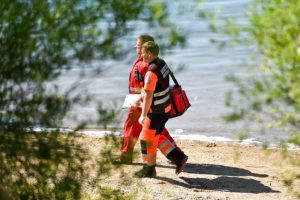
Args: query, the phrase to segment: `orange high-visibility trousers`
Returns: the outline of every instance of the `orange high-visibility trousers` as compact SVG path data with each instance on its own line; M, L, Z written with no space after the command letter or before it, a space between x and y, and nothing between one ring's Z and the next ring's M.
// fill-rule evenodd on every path
M142 126L143 125L139 124L138 120L141 114L141 108L136 108L138 109L129 109L123 130L123 138L122 145L120 151L123 153L131 152L133 149L139 137L142 130ZM161 152L166 156L167 156L170 151L175 148L180 151L181 151L179 147L176 144L174 140L170 135L167 129L163 129L158 141L158 147Z
M155 165L156 163L156 152L159 145L163 149L165 149L165 156L175 148L170 142L169 144L162 142L162 141L166 141L168 139L163 135L161 135L161 134L165 128L165 124L168 120L168 116L167 115L163 113L164 114L148 114L144 122L142 131L140 139L142 156L143 161L146 165L151 166ZM160 145L158 141L161 141Z

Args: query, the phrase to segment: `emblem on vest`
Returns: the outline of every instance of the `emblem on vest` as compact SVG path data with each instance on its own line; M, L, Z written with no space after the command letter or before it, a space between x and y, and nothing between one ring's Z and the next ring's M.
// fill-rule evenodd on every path
M151 79L149 75L147 75L145 79L145 83L148 84L151 82Z

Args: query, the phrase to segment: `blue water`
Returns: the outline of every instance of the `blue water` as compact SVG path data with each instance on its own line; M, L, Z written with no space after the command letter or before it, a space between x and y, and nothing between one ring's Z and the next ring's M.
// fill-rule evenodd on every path
M253 47L246 46L238 47L229 47L222 51L215 45L210 42L212 38L226 41L225 37L214 33L210 31L208 21L198 17L196 13L180 14L172 13L173 22L186 34L188 38L186 48L177 48L167 51L162 57L174 70L179 65L184 65L184 70L175 74L177 78L184 88L189 96L192 107L188 110L184 116L169 120L167 127L171 133L179 133L185 135L201 135L218 137L235 138L235 133L238 128L242 127L242 123L228 124L221 117L230 110L224 106L225 93L229 90L234 88L233 84L225 81L225 76L233 73L240 75L247 74L245 64L246 62L248 67L255 64L248 60ZM98 119L96 108L97 103L101 101L107 108L115 108L120 111L119 122L113 125L121 129L126 115L126 110L122 110L121 107L123 100L128 91L127 86L129 71L136 56L134 48L132 48L132 53L125 57L123 61L108 61L100 64L104 65L105 69L101 75L95 75L94 68L85 71L85 79L80 75L81 69L75 69L68 72L63 75L56 81L63 90L69 87L72 83L80 81L84 84L77 91L77 93L91 95L92 99L90 103L78 106L73 109L63 123L63 127L74 127L78 121L87 120L94 122ZM245 6L252 0L209 0L204 5L205 11L214 11L219 10L222 19L229 17L236 17L241 26L247 23L247 19L245 13ZM273 143L275 139L286 138L278 132L265 135L261 134L258 128L252 127L248 136L250 138L256 138L263 142L269 141ZM141 33L147 33L147 30L139 30L123 39L134 46L137 36ZM91 123L90 128L100 128L95 123ZM174 10L177 10L176 6L183 6L178 3L174 3ZM93 63L94 67L100 63Z

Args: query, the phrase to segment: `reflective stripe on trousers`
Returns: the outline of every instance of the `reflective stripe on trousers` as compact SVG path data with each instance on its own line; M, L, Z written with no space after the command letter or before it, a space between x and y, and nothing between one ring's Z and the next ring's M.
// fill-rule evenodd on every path
M156 165L156 153L154 154L142 154L142 158L145 164L146 162L148 166L151 166Z
M143 163L147 164L148 166L152 166L156 164L156 150L158 143L158 142L160 135L156 135L155 132L157 131L153 130L149 130L143 129L142 131L140 140L141 146L142 155Z
M161 134L164 129L165 124L168 120L167 115L163 114L151 114L146 117L146 118L144 122L142 132L140 136L141 149L142 153L143 162L148 165L155 165L156 163L156 152L157 150L160 137L165 137L164 141L168 140L167 139L166 137L161 135ZM165 151L167 154L171 144L171 146L173 145L169 142L170 144L167 144L163 145L163 148L166 148ZM166 142L163 142L159 144L163 144Z
M158 146L158 148L166 157L174 148L175 150L175 146L163 135L160 135L159 141L160 140L164 140L164 142Z

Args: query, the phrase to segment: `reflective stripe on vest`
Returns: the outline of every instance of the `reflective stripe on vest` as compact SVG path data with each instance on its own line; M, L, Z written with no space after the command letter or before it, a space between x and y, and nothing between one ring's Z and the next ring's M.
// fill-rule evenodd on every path
M162 104L168 101L170 98L169 94L163 98L158 100L154 100L154 105L156 106L160 104Z
M153 102L155 106L162 104L166 102L170 99L169 92L169 88L168 88L163 91L155 93L154 94ZM161 98L162 97L164 98Z
M169 69L167 64L164 65L164 66L160 71L164 79L169 73Z
M154 93L154 97L157 97L162 96L168 93L170 89L168 88L163 91L161 92Z
M129 87L130 92L132 92L141 93L142 89L141 88Z

